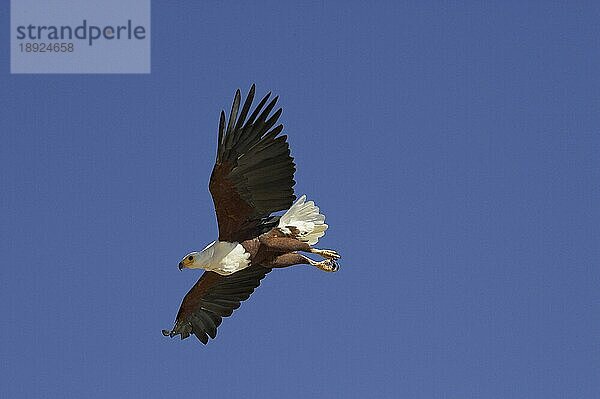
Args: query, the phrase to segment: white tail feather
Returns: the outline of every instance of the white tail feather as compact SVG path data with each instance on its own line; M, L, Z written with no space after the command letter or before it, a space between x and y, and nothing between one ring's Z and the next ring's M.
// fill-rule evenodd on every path
M319 213L319 208L311 201L306 202L306 195L302 195L289 209L280 219L278 227L284 234L294 234L300 240L309 243L309 245L313 245L317 243L319 238L323 236L328 227L325 223L325 216ZM291 229L295 228L296 232Z

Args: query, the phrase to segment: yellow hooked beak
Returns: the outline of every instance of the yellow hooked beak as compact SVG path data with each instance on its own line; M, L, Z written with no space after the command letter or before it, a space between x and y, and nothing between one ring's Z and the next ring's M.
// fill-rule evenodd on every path
M188 267L192 264L194 260L193 256L189 255L191 256L187 256L179 263L178 267L180 271L181 270Z

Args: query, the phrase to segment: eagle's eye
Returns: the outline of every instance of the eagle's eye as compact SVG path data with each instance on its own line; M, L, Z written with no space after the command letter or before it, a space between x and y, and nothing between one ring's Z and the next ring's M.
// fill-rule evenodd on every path
M193 261L193 259L194 259L192 255L191 255L189 256L188 257L188 261Z

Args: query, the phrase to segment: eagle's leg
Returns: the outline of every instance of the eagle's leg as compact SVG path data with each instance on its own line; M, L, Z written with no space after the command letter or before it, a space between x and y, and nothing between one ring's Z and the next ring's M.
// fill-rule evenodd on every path
M336 272L339 268L339 266L335 260L328 259L318 262L311 259L303 255L294 252L277 256L274 260L267 265L264 266L275 268L282 268L294 265L303 264L308 264L316 267L323 271L330 272Z
M312 260L300 254L293 252L294 253L289 253L277 256L267 266L274 268L284 268L290 266L302 264L309 264Z
M309 244L295 238L285 237L272 237L264 236L259 238L261 243L270 248L277 251L286 253L298 251L313 253L329 260L335 260L340 258L340 256L336 251L328 249L323 249L311 248Z
M310 252L318 255L322 257L327 259L334 260L340 259L341 256L334 250L327 249L323 249L311 248Z
M267 247L275 251L283 253L288 253L297 251L310 252L311 248L309 244L294 238L286 237L270 237L266 235L259 237L260 242Z

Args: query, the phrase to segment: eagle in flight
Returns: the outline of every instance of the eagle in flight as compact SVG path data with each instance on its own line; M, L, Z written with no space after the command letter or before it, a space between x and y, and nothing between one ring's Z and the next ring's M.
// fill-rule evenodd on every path
M326 272L336 272L339 267L336 261L340 256L335 250L313 248L328 227L318 207L304 195L297 199L294 193L294 177L295 167L285 135L280 135L284 125L276 124L282 112L281 108L271 114L279 97L269 100L271 93L266 94L250 114L255 92L253 84L242 106L240 90L236 91L228 122L224 110L220 115L216 161L210 178L209 189L213 199L218 223L218 240L212 242L201 251L188 253L179 264L179 269L205 269L204 273L183 299L172 330L163 330L163 335L173 337L179 334L182 340L193 334L204 344L208 344L208 337L214 339L223 317L228 317L249 297L260 282L272 269L301 264L311 265ZM315 261L300 252L316 254L324 260ZM279 211L285 211L282 216L272 215Z

